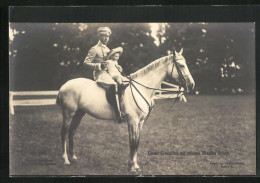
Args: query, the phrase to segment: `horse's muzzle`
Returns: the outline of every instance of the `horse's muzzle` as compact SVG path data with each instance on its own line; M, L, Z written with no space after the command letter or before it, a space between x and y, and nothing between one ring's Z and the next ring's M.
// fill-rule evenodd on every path
M195 87L195 82L193 81L191 82L190 82L186 84L186 88L187 92L193 91Z

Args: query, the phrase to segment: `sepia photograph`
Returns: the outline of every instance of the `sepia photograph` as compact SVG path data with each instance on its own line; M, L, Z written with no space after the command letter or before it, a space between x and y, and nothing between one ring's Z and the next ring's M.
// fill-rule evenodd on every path
M119 23L103 22L65 22L9 22L9 176L51 176L142 175L169 176L184 175L256 175L256 113L255 22L154 22L123 22Z

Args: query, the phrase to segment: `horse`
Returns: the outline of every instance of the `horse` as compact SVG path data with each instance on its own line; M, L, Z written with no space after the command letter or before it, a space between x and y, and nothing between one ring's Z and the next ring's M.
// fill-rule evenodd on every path
M130 75L128 78L130 85L124 91L121 96L121 110L127 115L126 122L128 126L130 153L130 158L128 162L128 168L130 172L136 172L141 170L137 162L137 154L142 127L149 114L154 103L153 97L155 94L156 89L160 88L161 82L167 78L171 78L181 85L185 86L186 90L194 89L195 83L186 64L186 59L182 56L183 50L182 48L180 52L175 51L170 55L162 57L152 62L143 68L138 70ZM100 86L95 81L85 78L77 78L68 81L60 88L57 99L57 104L61 106L63 119L63 122L60 134L61 135L61 139L64 164L70 164L67 153L66 144L66 138L68 133L69 147L69 153L74 161L77 159L74 149L74 142L73 137L83 117L86 113L93 117L103 120L116 120L116 115L113 106L106 100L106 90Z

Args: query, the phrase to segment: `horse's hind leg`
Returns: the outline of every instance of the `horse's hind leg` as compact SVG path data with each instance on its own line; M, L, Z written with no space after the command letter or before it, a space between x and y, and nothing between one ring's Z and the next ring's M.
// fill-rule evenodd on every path
M66 110L63 109L63 122L61 130L61 136L62 150L63 154L64 164L70 164L70 161L69 163L66 147L66 139L68 132L68 128L69 124L72 120L73 116L74 116L75 112L70 112Z
M75 114L73 118L68 131L69 143L69 152L72 157L72 159L76 160L77 158L74 151L74 139L73 139L77 128L79 125L85 113L80 110L78 110Z

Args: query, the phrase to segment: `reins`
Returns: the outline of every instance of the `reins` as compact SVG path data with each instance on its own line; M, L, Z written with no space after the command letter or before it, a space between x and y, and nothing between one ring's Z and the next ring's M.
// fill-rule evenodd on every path
M125 82L129 82L130 86L131 93L135 102L137 106L142 112L147 114L147 116L146 116L144 121L146 121L149 117L152 110L154 106L155 105L149 104L149 102L147 100L138 89L135 85L134 83L135 83L145 88L157 91L163 91L172 92L174 91L163 89L161 89L149 87L142 84L133 79L129 76L126 77L130 80L128 81L123 81ZM134 95L133 90L133 86L135 89L144 100L148 106L148 113L144 112L138 104ZM177 101L181 95L179 95L181 92L181 86L179 86L179 90L177 92L176 90L177 96L174 101L171 107L169 108L171 109Z
M136 104L139 109L140 110L144 113L146 113L147 115L144 120L144 122L148 119L152 110L154 106L155 105L150 105L148 101L146 99L142 94L133 83L133 81L137 82L134 80L129 76L128 78L129 78L130 87L133 98ZM148 109L148 114L141 109L141 107L139 106L133 93L133 91L132 87L134 87L139 94L144 100L147 104L149 108L148 107L149 111Z
M135 83L147 89L156 90L154 91L159 91L174 92L170 90L164 89L154 88L146 86L141 83L136 81L137 80L132 79L131 76L127 76L123 73L121 71L121 74L129 79L129 81L122 81L125 82L129 82L130 86L131 93L136 104L140 111L141 111L147 115L144 120L145 122L149 117L151 112L154 106L155 105L149 104L149 102L147 100L134 84ZM177 88L179 88L178 91L173 91L176 92L177 93L177 97L175 99L173 103L169 109L170 109L174 106L177 101L177 100L184 94L180 95L181 91L181 87L186 83L186 79L185 78L182 73L179 68L179 67L176 66L176 70L181 78L180 86ZM148 106L148 113L144 112L138 104L134 95L133 90L133 86L134 88L144 100ZM171 73L171 77L173 73L174 63L172 69ZM176 65L176 61L174 61L175 65ZM120 72L119 69L118 71Z

